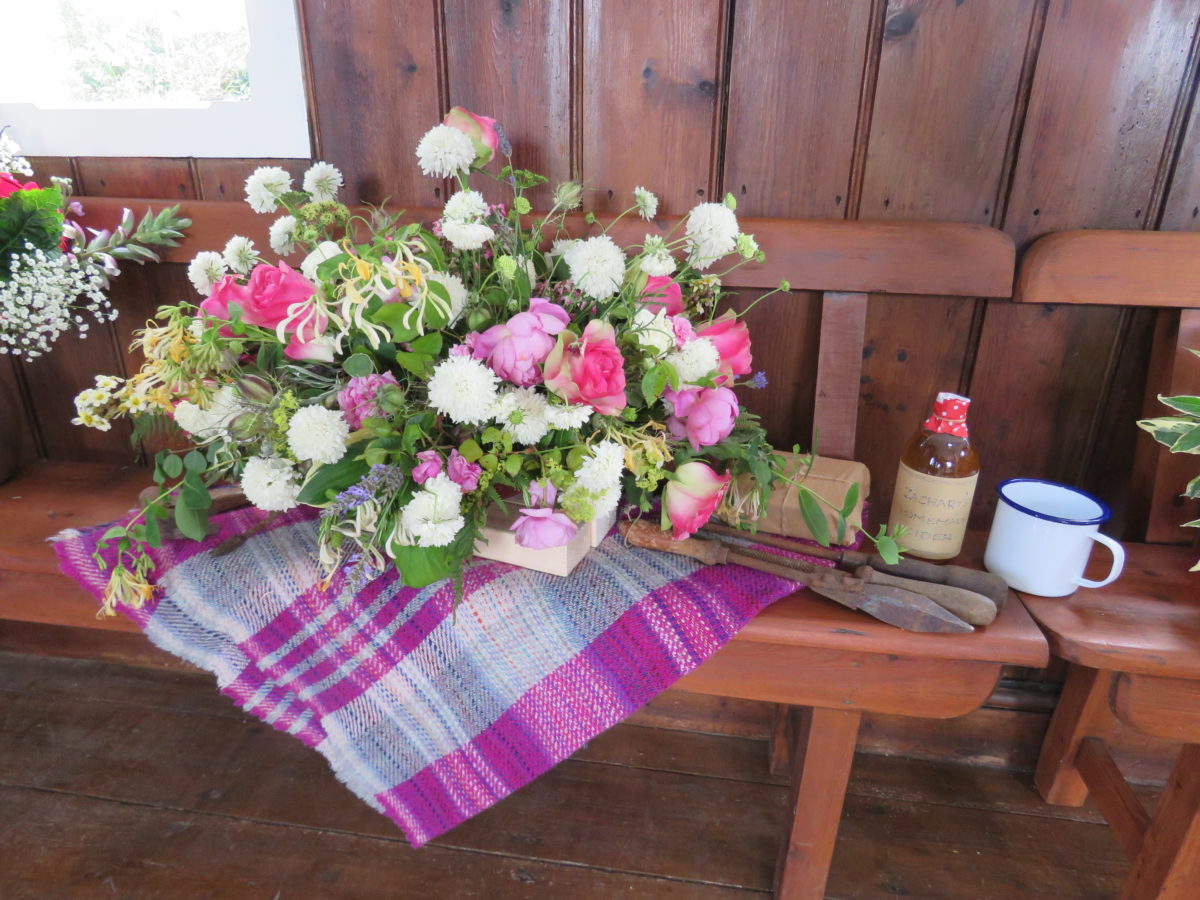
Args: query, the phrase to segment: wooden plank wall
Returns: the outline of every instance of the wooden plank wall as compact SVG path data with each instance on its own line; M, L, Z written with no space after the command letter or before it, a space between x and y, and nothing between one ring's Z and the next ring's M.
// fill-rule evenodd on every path
M315 152L344 169L352 200L434 206L444 198L442 183L419 176L411 153L417 139L449 105L460 104L502 120L522 164L588 183L590 209L622 209L636 184L653 188L670 214L732 191L746 215L976 222L1003 228L1023 247L1042 233L1071 227L1195 229L1200 218L1199 115L1195 101L1199 0L528 0L415 0L411 2L300 0ZM1017 307L1004 300L873 296L858 424L861 457L873 470L878 513L888 506L897 453L937 390L958 389L974 397L973 420L985 467L976 523L990 520L994 484L1014 474L1044 476L1084 485L1120 504L1129 466L1154 314L1117 309ZM158 304L189 293L179 266L124 274L115 295L124 317L84 342L64 342L52 356L15 367L29 408L29 450L56 459L123 459L129 454L126 434L89 432L69 427L70 397L97 371L120 370L129 334ZM799 292L770 300L751 313L758 364L772 380L769 389L747 397L779 444L809 443L817 316L813 295ZM71 158L36 160L40 174L72 174L83 193L151 197L234 198L257 160ZM299 172L305 160L282 161Z

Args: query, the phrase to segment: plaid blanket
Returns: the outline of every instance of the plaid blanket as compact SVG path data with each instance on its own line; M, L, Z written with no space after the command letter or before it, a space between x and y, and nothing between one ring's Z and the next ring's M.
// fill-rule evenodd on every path
M628 546L612 534L566 579L495 562L477 561L465 573L466 596L456 607L449 582L411 590L389 572L355 593L338 575L325 585L316 562L317 528L312 511L286 513L231 554L213 558L215 545L262 522L265 513L243 508L214 518L219 530L204 542L169 541L155 553L157 596L141 610L121 608L157 646L215 674L220 690L247 712L324 754L338 778L365 802L391 818L417 847L483 810L554 766L595 736L640 707L718 650L760 609L797 588L794 582L737 566L704 567L687 558ZM57 535L54 546L64 572L100 599L106 578L92 557L104 527Z

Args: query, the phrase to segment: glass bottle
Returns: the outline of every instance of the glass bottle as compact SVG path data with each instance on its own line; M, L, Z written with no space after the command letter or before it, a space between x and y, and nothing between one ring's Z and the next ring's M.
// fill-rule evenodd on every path
M970 440L966 420L970 399L943 391L937 395L932 415L924 421L905 448L900 460L889 522L889 533L899 525L906 525L907 533L898 540L908 555L931 560L948 560L958 555L962 546L979 472L979 456Z

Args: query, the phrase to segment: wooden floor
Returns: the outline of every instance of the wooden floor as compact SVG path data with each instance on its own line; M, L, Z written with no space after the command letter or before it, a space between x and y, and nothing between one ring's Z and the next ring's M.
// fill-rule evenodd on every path
M198 673L0 652L0 898L130 897L389 898L643 897L702 898L762 896L768 889L786 800L784 787L765 773L765 745L759 740L654 727L672 720L669 701L606 733L543 778L419 852L407 847L396 827L341 788L317 753L245 716L216 692L207 676ZM1115 898L1126 868L1116 844L1093 811L1049 808L1040 802L1025 776L998 770L860 754L856 761L828 893L829 898L1014 898Z

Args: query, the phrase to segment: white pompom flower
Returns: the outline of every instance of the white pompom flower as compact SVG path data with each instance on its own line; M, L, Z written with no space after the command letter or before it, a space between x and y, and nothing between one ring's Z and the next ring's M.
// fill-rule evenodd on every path
M600 235L577 242L565 250L563 255L573 282L586 295L597 300L607 299L618 291L623 280L626 261L623 253L608 235Z
M269 213L275 211L279 204L279 198L292 189L292 179L287 171L279 167L259 167L247 178L245 184L247 202L256 213Z
M673 324L661 308L655 311L645 308L637 310L632 322L635 338L640 346L653 356L660 357L674 349L676 342Z
M689 262L694 268L702 270L735 249L739 226L735 213L723 204L710 202L697 205L689 214L686 225L686 243L689 253Z
M443 215L445 219L451 219L463 221L472 221L481 219L487 215L488 205L482 194L478 191L472 190L464 190L456 193L449 198L444 207Z
M241 479L241 487L248 500L257 508L267 511L286 511L296 507L301 486L296 469L286 460L279 458L253 457L246 462Z
M252 240L240 235L235 235L227 242L222 255L222 260L228 268L238 274L244 275L248 273L260 259Z
M420 547L439 547L449 545L466 523L461 513L461 490L444 472L427 480L406 506L401 510L399 525L404 538Z
M657 213L658 207L658 198L651 192L643 187L639 186L634 188L633 192L636 206L641 217L648 221L654 219Z
M290 215L285 215L276 220L269 228L269 242L273 251L282 257L290 255L296 251L295 235L297 224L295 217Z
M302 186L304 191L308 193L314 202L330 202L336 200L338 191L343 186L343 176L339 169L326 162L317 162L307 170L303 178Z
M468 222L452 219L444 219L441 224L442 234L455 248L462 251L480 249L488 241L495 237L494 231L487 225L481 222Z
M428 396L430 405L456 423L478 425L490 420L497 400L497 386L500 379L486 365L468 356L452 356L441 362L434 370L428 384Z
M287 444L293 455L301 461L310 461L320 464L330 464L339 461L344 454L350 431L348 424L340 412L315 405L300 408L292 417L287 429Z
M424 174L428 176L443 178L468 171L476 156L476 151L472 141L465 133L445 124L440 124L435 126L423 136L418 144L416 151L419 166Z
M226 275L227 271L225 263L221 254L215 251L202 251L195 256L188 266L187 274L191 283L198 293L207 297L217 282Z
M688 342L680 349L667 355L664 360L673 366L683 384L693 384L716 370L720 362L720 355L714 343L707 338L697 338Z
M532 388L518 388L501 393L495 407L495 419L505 432L510 433L517 444L536 445L548 432L550 425L547 418L548 406L546 397Z

